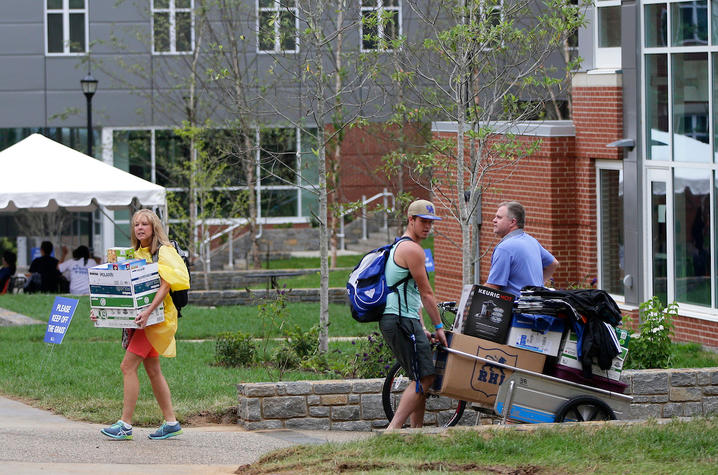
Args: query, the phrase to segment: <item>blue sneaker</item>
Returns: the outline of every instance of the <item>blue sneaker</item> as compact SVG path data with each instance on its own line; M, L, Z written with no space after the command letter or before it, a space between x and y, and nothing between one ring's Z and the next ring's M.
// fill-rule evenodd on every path
M178 421L175 425L170 425L165 422L163 422L162 426L156 431L149 435L148 436L149 439L158 440L165 439L176 436L182 434L182 430Z
M132 432L132 428L126 429L122 421L119 421L107 428L101 430L102 434L114 439L119 440L129 440L133 439Z

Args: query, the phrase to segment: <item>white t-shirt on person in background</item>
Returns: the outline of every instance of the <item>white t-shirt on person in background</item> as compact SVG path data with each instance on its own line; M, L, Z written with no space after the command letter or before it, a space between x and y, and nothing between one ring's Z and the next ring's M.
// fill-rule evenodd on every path
M84 258L73 260L69 260L59 263L59 271L64 274L69 269L70 293L74 295L89 295L89 287L88 268L96 266L97 264L95 260L90 258L84 264Z

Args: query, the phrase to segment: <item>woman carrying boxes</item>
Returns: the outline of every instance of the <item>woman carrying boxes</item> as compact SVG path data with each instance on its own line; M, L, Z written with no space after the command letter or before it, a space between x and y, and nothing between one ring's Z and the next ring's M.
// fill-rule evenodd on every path
M165 421L160 428L148 436L151 439L166 439L182 433L180 425L176 419L172 404L170 390L161 370L159 356L176 357L176 345L174 337L177 329L177 311L168 292L189 289L189 276L185 265L170 242L159 218L152 210L142 209L135 213L131 221L131 238L135 253L135 258L144 258L148 264L153 262L153 254L158 256L157 262L160 279L160 287L150 305L141 309L135 319L138 329L132 330L122 330L129 332L125 355L120 366L123 374L123 403L122 418L109 427L101 430L102 434L115 439L132 439L132 428L131 423L139 393L138 367L143 364L151 383L153 392L162 412ZM148 318L160 305L164 305L164 320L147 327ZM96 320L96 316L92 312L91 319Z

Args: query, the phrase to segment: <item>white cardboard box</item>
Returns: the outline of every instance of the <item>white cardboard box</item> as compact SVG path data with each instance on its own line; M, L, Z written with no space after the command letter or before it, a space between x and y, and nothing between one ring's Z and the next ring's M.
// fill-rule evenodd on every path
M614 328L621 347L621 351L612 361L612 366L607 370L602 370L594 360L592 367L592 373L599 376L614 380L619 380L628 350L628 342L631 336L627 330L620 328ZM577 356L577 336L572 330L566 340L559 356L558 364L577 369L582 369L582 365Z
M93 308L94 312L98 319L94 322L96 327L120 328L139 328L133 321L142 308L101 308ZM153 325L164 321L164 308L161 303L150 315L146 326Z
M533 323L528 316L520 314L513 316L511 325L507 341L508 345L513 347L532 351L550 356L557 356L561 345L564 327L564 321L560 319L556 319L551 327L544 333L532 329Z
M104 264L87 269L90 287L90 303L92 307L131 308L143 307L151 303L160 285L157 263L152 263L130 269L112 269L112 264Z

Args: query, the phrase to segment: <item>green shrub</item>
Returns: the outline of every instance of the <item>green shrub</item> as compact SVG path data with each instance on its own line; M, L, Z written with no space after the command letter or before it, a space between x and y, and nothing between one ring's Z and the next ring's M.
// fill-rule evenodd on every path
M356 345L356 350L354 360L354 366L351 372L351 377L364 378L373 378L384 377L389 369L394 363L395 359L390 349L385 343L381 334L377 332L373 332L364 339L352 341L352 345Z
M652 368L661 369L670 367L672 350L670 337L673 329L673 320L678 314L678 305L674 302L665 308L658 297L654 296L639 306L639 321L638 334L634 334L629 342L628 367L635 369L645 369Z
M285 343L279 346L275 351L273 355L273 364L282 372L291 369L297 368L300 366L301 360L297 355L293 348Z
M257 318L261 325L261 329L258 337L262 340L261 359L265 360L271 357L268 351L268 344L270 337L277 329L281 329L287 321L291 320L288 315L286 289L278 289L273 297L269 297L257 306Z
M16 254L17 254L17 249L16 242L13 241L4 237L0 237L0 255L1 255L6 251L10 251Z
M331 367L327 354L323 353L317 353L302 360L301 363L301 369L318 373L326 373L330 371L334 371L334 368Z
M316 324L307 332L297 325L293 325L292 327L283 329L284 335L287 339L287 343L300 359L303 360L317 354L319 345L318 337L319 333L319 328Z
M256 345L252 336L241 332L222 332L217 337L215 348L215 360L217 365L224 366L237 367L250 365L254 362L256 354Z

